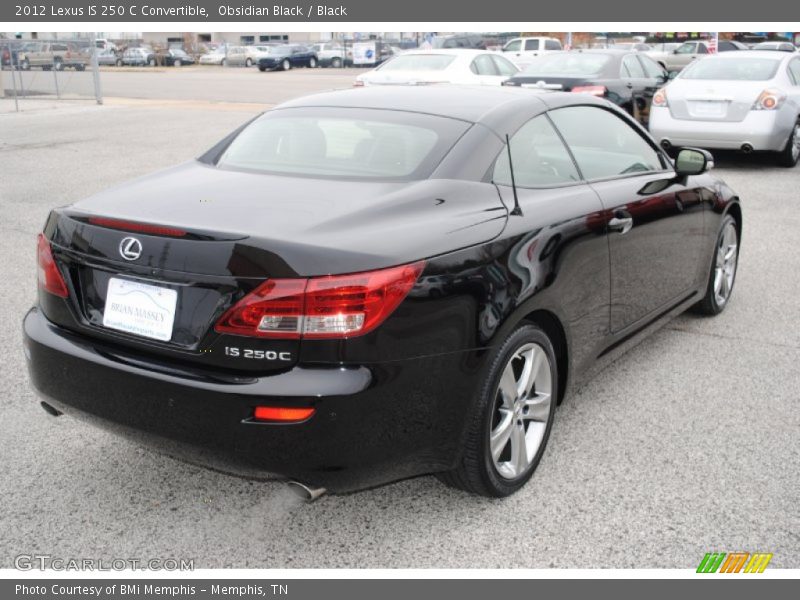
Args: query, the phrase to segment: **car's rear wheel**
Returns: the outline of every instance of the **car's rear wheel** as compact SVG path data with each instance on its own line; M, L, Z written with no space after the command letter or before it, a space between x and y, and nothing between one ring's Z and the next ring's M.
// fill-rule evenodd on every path
M149 66L154 67L156 66L156 62L155 58L150 58L148 62Z
M281 64L282 70L287 71L291 69L291 63L288 59L284 59Z
M309 68L316 68L317 66L317 60L313 57L312 56L309 60L308 64Z
M446 484L474 493L491 497L505 497L517 491L529 480L539 463L545 449L553 422L558 390L557 364L552 343L543 330L533 324L526 323L514 331L495 353L471 420L462 459L454 470L437 475Z
M786 167L794 167L800 159L800 118L796 124L784 148L778 155L778 165Z
M121 59L117 59L115 62L115 64L118 68L119 67L123 66L123 62Z
M736 221L728 214L723 220L714 250L714 260L711 267L705 295L701 301L695 306L701 314L714 315L721 313L728 304L733 288L738 267L739 245L739 236Z
M264 72L268 69L264 66L259 65L258 69L260 70L258 71Z
M249 58L247 58L245 62L245 66L249 68L250 67L253 65L253 61Z
M331 62L331 66L334 68L341 68L342 64L342 62L340 58L336 57L337 58L333 58Z
M181 67L182 65L182 61L179 59L175 59L173 63L174 66L177 67Z

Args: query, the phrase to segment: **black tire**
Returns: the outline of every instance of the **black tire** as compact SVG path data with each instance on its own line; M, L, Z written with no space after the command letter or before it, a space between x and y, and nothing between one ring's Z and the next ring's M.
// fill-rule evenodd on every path
M800 158L800 154L794 153L795 144L800 143L800 118L798 121L788 139L784 148L777 156L777 164L782 167L791 168L797 165Z
M220 64L222 67L226 67L227 65L227 59L225 59L223 58L220 63Z
M722 312L729 303L735 282L738 269L739 243L739 231L734 218L730 215L726 215L722 222L714 245L711 263L707 282L705 295L694 307L695 312L705 315L712 316L716 315ZM720 303L715 292L715 282L717 267L717 255L726 229L729 225L733 225L736 234L735 271L734 269L733 281L730 285L730 289L724 302Z
M264 66L259 65L258 67L259 71L264 72L268 69Z
M492 357L489 368L472 413L462 457L457 467L451 471L437 474L438 478L447 485L483 496L498 498L509 496L524 486L534 473L545 450L552 426L558 397L558 377L556 357L552 342L544 331L534 324L525 322L509 335ZM524 472L516 478L508 479L500 475L491 456L490 445L490 434L495 418L498 400L500 379L506 367L516 352L526 344L534 344L543 349L550 364L551 391L549 410L545 430L538 449Z
M148 60L147 64L151 67L155 67L157 64L156 59L154 58L152 58Z
M309 59L308 66L309 68L313 68L312 69L317 67L317 62L316 58L312 57Z
M86 67L86 66L82 64L79 64L74 66L77 71L85 71Z
M288 59L284 59L281 64L281 66L282 70L287 71L291 69L292 67L291 63Z
M340 58L336 57L337 58L333 58L331 62L331 66L334 68L341 68L342 64L342 62Z
M123 63L121 59L117 59L115 62L115 64L118 68L119 67L123 66Z
M182 61L179 59L175 59L173 62L173 66L176 67L181 67L182 65Z
M25 71L30 70L30 65L29 60L25 59L20 63L20 69Z
M57 71L62 71L64 67L63 64L62 60L58 59L56 59L53 64L53 68Z
M249 58L247 58L245 62L245 67L251 67L253 64L252 60Z

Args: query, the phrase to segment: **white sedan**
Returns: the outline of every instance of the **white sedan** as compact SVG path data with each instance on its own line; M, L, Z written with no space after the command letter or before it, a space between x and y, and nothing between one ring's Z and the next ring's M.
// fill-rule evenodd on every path
M415 85L448 84L501 85L503 81L517 73L519 69L499 52L463 49L453 50L437 49L433 50L418 50L408 51L396 56L372 70L356 77L355 87L378 85Z

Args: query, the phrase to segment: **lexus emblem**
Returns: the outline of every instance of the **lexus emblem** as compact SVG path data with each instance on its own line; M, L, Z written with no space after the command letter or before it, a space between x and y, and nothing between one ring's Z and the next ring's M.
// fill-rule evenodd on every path
M121 240L119 247L119 252L123 259L130 261L136 260L141 256L142 250L142 245L140 241L133 237L126 237Z

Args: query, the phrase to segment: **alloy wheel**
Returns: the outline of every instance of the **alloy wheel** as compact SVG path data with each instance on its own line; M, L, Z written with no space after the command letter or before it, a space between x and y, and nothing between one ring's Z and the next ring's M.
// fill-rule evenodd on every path
M717 305L721 308L728 300L732 290L736 272L738 257L738 237L736 229L732 222L728 222L720 236L717 247L714 280L714 294Z
M795 126L793 131L791 143L791 153L793 161L797 162L800 157L800 121Z
M529 343L520 347L509 359L501 375L495 401L495 409L490 432L490 447L491 457L498 474L505 479L517 479L528 471L544 439L551 409L553 385L550 362L544 349L536 343Z

